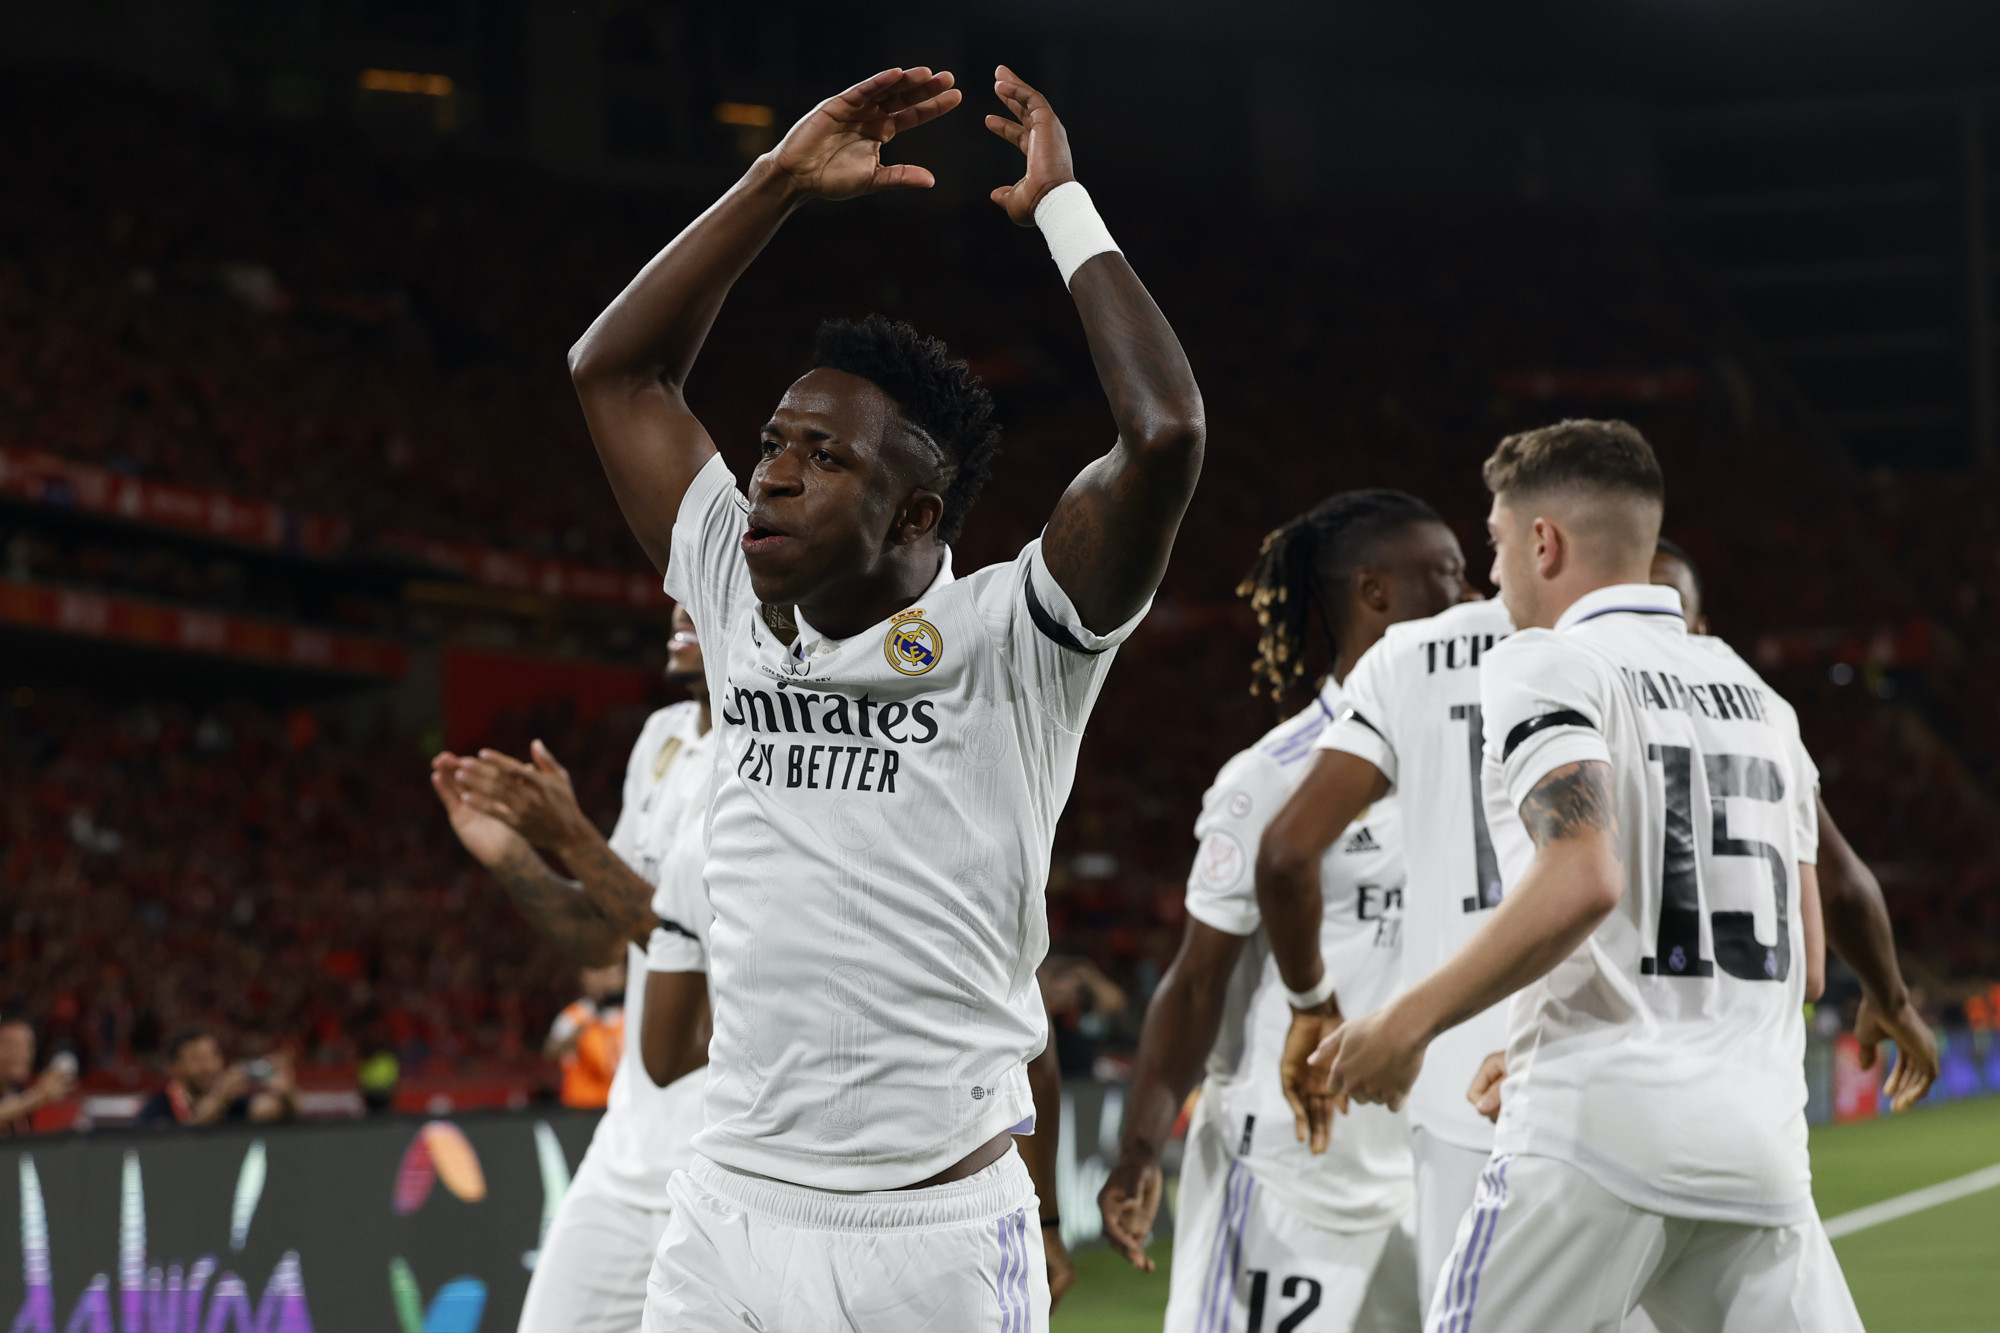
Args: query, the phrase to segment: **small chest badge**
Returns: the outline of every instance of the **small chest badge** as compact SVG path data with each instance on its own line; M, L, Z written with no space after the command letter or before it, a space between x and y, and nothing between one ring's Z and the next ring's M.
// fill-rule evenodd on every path
M899 614L892 622L885 641L885 656L890 666L902 674L919 675L930 671L941 659L943 645L940 631L922 618L922 609L912 609Z

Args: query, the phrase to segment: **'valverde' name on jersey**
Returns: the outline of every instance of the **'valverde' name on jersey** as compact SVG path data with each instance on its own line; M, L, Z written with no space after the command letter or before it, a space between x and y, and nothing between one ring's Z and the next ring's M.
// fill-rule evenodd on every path
M688 607L706 642L719 763L705 876L714 914L708 957L714 1020L705 1126L694 1148L725 1166L822 1189L871 1190L903 1187L949 1166L998 1133L1033 1119L1025 1063L1048 1038L1035 972L1048 947L1044 888L1055 823L1070 790L1083 726L1115 654L1140 617L1104 636L1088 632L1032 542L1013 560L955 580L948 551L937 579L909 609L848 639L830 640L800 618L791 645L776 636L755 598L740 548L747 509L718 457L692 483L677 520L665 590Z
M1330 680L1310 707L1282 723L1225 764L1207 793L1195 828L1199 846L1187 885L1188 914L1214 929L1247 938L1230 981L1203 1092L1203 1114L1219 1117L1235 1156L1289 1211L1329 1230L1371 1231L1399 1220L1412 1205L1411 1165L1407 1120L1384 1107L1355 1105L1337 1122L1328 1151L1315 1156L1298 1140L1277 1072L1292 1012L1262 925L1255 892L1254 863L1262 832L1310 768L1315 742L1342 707L1342 689ZM1343 1012L1357 1016L1386 1004L1398 985L1404 889L1399 803L1392 798L1377 803L1338 837L1323 858L1321 950Z
M1387 777L1410 831L1402 851L1407 870L1401 979L1405 988L1436 970L1485 923L1502 894L1499 866L1480 798L1481 727L1480 668L1513 627L1502 603L1485 601L1458 605L1434 617L1396 624L1362 657L1343 683L1344 704L1339 720L1319 737L1318 747L1346 751L1370 762ZM1497 1006L1450 1030L1433 1042L1406 1106L1412 1123L1445 1142L1477 1151L1491 1147L1493 1127L1466 1102L1465 1091L1482 1058L1505 1045L1505 1006Z
M1723 646L1688 634L1673 589L1626 584L1591 592L1565 612L1554 631L1524 631L1493 651L1484 670L1485 798L1505 877L1511 885L1534 858L1519 805L1550 772L1584 761L1610 767L1626 886L1619 904L1574 953L1512 1000L1509 1066L1495 1151L1561 1157L1635 1207L1668 1215L1770 1226L1800 1222L1812 1212L1805 1118L1803 991L1798 866L1817 860L1816 772L1798 739L1795 715L1742 660Z

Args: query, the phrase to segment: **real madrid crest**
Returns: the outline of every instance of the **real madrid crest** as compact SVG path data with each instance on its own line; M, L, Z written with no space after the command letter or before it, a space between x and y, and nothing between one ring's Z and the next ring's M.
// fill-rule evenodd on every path
M914 608L899 614L893 619L885 641L885 657L894 670L907 675L921 675L932 669L941 659L943 646L941 633L922 617L922 608Z

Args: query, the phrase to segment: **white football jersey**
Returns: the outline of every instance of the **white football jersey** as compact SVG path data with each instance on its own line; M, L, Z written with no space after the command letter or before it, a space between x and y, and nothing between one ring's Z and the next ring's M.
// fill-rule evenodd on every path
M1567 1160L1633 1206L1666 1215L1770 1226L1812 1217L1805 1109L1802 940L1798 866L1817 860L1816 773L1799 742L1795 715L1740 658L1686 632L1677 591L1648 584L1594 590L1565 612L1554 631L1522 631L1490 654L1484 671L1485 797L1506 880L1512 885L1534 857L1518 808L1544 776L1565 765L1592 760L1610 765L1626 888L1618 906L1573 954L1511 1000L1509 1061L1495 1150Z
M740 545L748 509L719 457L694 479L677 518L665 590L688 607L705 640L719 754L706 881L715 916L709 951L714 1025L705 1122L695 1150L727 1167L826 1190L896 1189L937 1173L1002 1131L1033 1123L1026 1063L1048 1039L1036 971L1048 948L1044 889L1055 825L1070 790L1084 723L1120 644L1145 612L1106 636L1088 632L1032 541L1015 560L954 580L948 551L936 580L911 607L846 640L830 640L801 619L790 647L773 633L754 595Z
M621 812L608 842L615 854L655 887L652 911L661 922L648 941L653 950L697 943L707 928L705 898L701 891L700 860L713 767L713 736L699 733L700 705L689 701L658 710L648 718L628 761ZM629 945L624 1045L587 1158L600 1186L624 1203L646 1208L663 1208L666 1181L692 1159L692 1137L700 1129L703 1071L697 1070L660 1089L645 1071L640 1055L648 952ZM698 950L680 951L662 971L706 971Z
M1293 1013L1263 928L1255 891L1254 865L1262 832L1308 771L1316 740L1341 707L1341 688L1329 681L1313 704L1228 761L1208 790L1196 826L1198 844L1185 901L1190 915L1219 931L1247 938L1229 987L1202 1094L1210 1115L1220 1115L1233 1154L1286 1209L1332 1231L1366 1231L1390 1224L1408 1213L1412 1200L1409 1130L1403 1114L1359 1103L1335 1121L1328 1152L1317 1156L1296 1140L1294 1120L1282 1090L1278 1066ZM1403 886L1397 801L1379 801L1344 831L1322 860L1322 954L1343 1013L1357 1016L1387 1003L1399 981Z
M1483 925L1502 894L1499 866L1480 798L1481 723L1480 674L1487 653L1513 630L1504 606L1498 600L1463 603L1431 618L1394 624L1360 660L1343 684L1345 703L1338 721L1320 736L1318 746L1351 753L1370 762L1388 778L1405 820L1404 858L1407 870L1401 988L1407 988L1439 968ZM1466 1090L1485 1056L1506 1046L1505 1006L1497 1006L1448 1031L1432 1043L1406 1106L1412 1123L1444 1142L1476 1150L1490 1149L1494 1129L1466 1100Z

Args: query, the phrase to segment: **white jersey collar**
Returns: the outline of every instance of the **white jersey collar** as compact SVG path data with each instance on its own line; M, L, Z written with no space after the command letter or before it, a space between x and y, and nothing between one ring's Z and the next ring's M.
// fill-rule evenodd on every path
M793 645L793 652L802 658L837 649L845 640L833 639L814 628L800 610L794 607L793 618L798 633ZM955 581L952 565L952 554L950 546L945 546L938 574L911 605L918 605Z
M1559 632L1598 617L1613 614L1632 614L1654 617L1671 624L1685 634L1686 624L1679 591L1670 587L1648 584L1624 584L1599 588L1582 596L1561 615L1555 627Z

